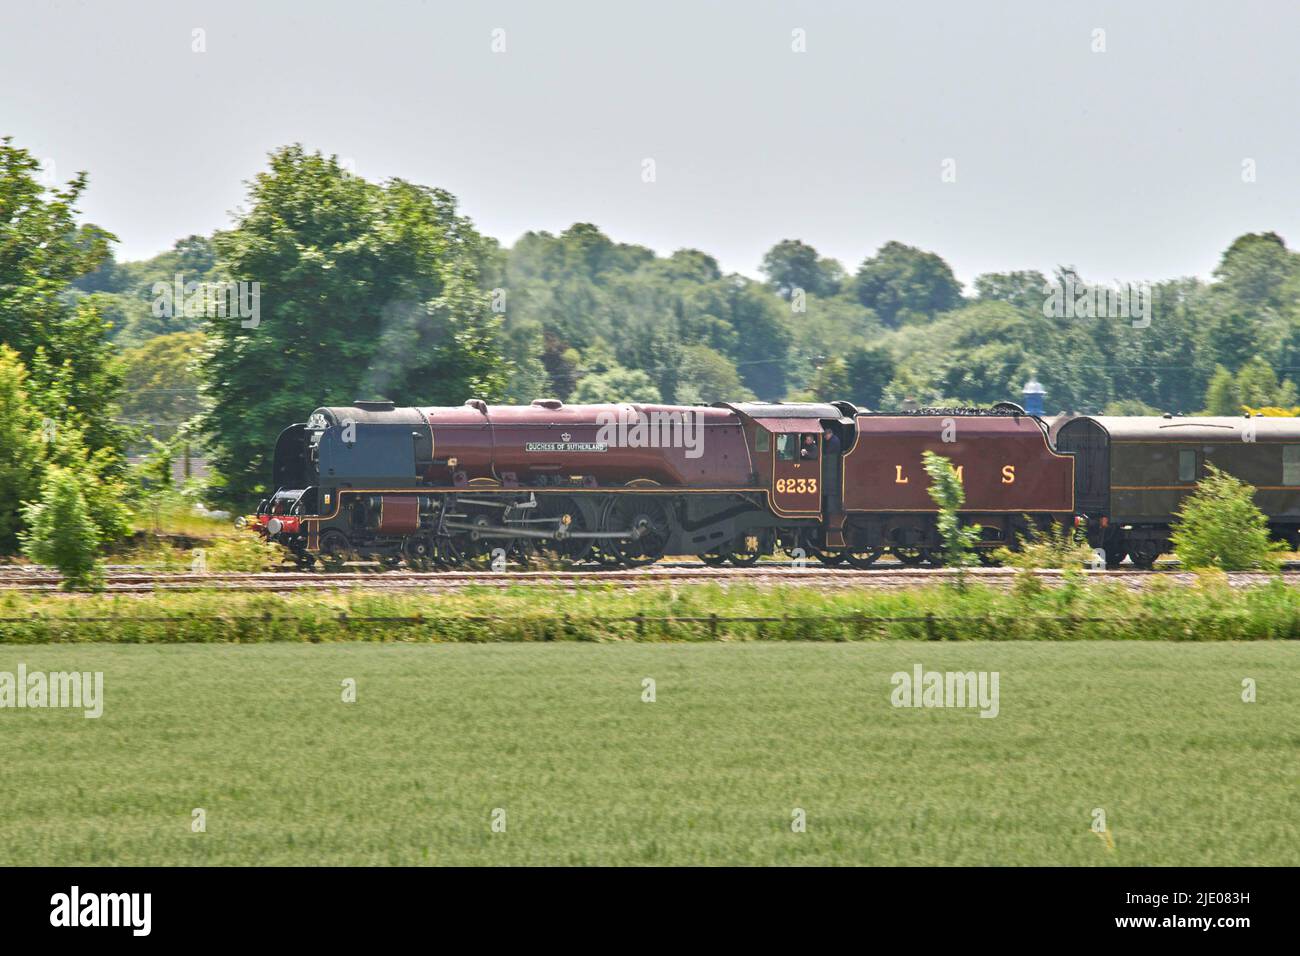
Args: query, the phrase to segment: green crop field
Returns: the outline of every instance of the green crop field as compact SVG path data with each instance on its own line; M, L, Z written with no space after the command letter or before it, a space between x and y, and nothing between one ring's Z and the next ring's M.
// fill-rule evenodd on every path
M1300 806L1296 756L1300 738L1300 645L1292 643L972 643L877 642L866 644L764 643L731 644L0 646L0 671L103 671L103 716L93 720L71 710L0 709L0 864L1299 864ZM999 672L999 715L982 719L974 709L894 708L890 675L918 664L927 670ZM1257 701L1242 702L1243 678L1256 681ZM1092 832L1095 807L1105 811L1106 834ZM193 832L194 809L205 810L205 832ZM342 701L347 679L355 680L356 702ZM807 816L804 833L791 828L798 808ZM644 701L646 677L654 681L654 702Z

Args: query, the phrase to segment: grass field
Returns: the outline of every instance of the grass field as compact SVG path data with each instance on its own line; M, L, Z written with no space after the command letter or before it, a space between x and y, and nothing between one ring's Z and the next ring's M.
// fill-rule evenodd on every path
M104 671L104 714L97 721L70 710L0 710L0 864L1299 864L1300 645L1293 643L935 643L886 641L863 644L769 643L732 644L0 646L0 669ZM999 671L1000 715L986 720L971 710L894 708L890 675L919 663L929 670ZM1089 831L1097 807L1105 809L1109 837ZM1257 680L1258 702L1241 701L1244 677ZM357 702L342 703L341 681L356 679ZM191 832L192 809L206 810L206 833ZM794 808L806 810L807 832L791 832ZM505 809L505 833L490 828L495 808ZM641 700L646 677L656 681L654 703Z

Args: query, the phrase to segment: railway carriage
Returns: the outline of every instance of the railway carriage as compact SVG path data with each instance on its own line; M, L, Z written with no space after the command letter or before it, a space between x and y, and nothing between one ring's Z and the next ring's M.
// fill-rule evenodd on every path
M1076 500L1092 545L1105 550L1108 564L1118 564L1126 555L1138 567L1150 567L1170 546L1170 527L1181 504L1211 464L1256 487L1255 502L1268 517L1272 535L1300 547L1300 420L1292 418L1246 417L1185 417L1168 415L1127 417L1083 416L1059 421L1052 427L1058 450L1076 457Z

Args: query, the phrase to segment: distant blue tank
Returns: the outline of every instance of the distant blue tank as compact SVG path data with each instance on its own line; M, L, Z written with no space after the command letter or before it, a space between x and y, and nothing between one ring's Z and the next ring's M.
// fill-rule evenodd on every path
M1027 413L1041 417L1044 413L1044 403L1045 389L1042 384L1032 377L1024 386L1022 391L1023 399L1022 406Z

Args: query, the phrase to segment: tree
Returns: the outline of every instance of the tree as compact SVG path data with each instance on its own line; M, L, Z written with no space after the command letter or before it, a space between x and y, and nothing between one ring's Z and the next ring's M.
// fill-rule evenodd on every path
M923 466L930 479L928 493L938 509L937 526L943 544L944 564L960 568L974 563L975 557L973 551L980 535L980 526L962 526L959 512L965 501L964 489L950 459L927 450L923 454Z
M447 192L394 179L381 187L346 172L336 159L293 146L277 150L249 188L249 206L231 231L218 234L216 244L230 280L261 284L260 319L254 328L236 319L208 317L210 347L201 365L212 404L202 423L212 438L211 460L225 483L216 496L237 505L268 490L269 455L279 430L323 404L349 404L358 398L389 397L401 404L459 404L471 396L495 402L504 392L507 377L498 342L499 318L491 312L491 294L480 285L480 267L491 260L491 252Z
M1239 416L1246 407L1288 407L1296 403L1297 393L1295 384L1289 379L1278 382L1276 374L1271 367L1258 356L1243 364L1235 376L1221 365L1217 366L1206 391L1205 400L1206 415Z
M732 276L725 280L727 304L725 319L736 333L736 340L730 354L746 386L761 399L774 400L781 398L786 390L788 351L793 337L777 300L773 299L759 284L738 276Z
M31 377L31 397L51 418L61 416L68 407L97 415L98 427L86 438L93 449L120 447L124 432L114 421L119 382L108 337L109 328L101 315L95 295L77 302L71 283L96 271L108 258L113 235L97 227L77 224L77 204L89 181L84 171L61 188L47 189L38 178L39 164L26 150L13 146L10 136L0 139L0 341L15 350Z
M201 381L197 368L205 342L203 332L176 332L150 339L138 347L122 351L123 383L122 413L133 424L149 430L155 438L169 439L182 424L200 413L204 409L200 394Z
M886 348L879 346L859 346L849 350L845 357L847 390L842 397L866 409L877 409L881 405L884 389L894 377L896 367L893 357Z
M846 362L838 356L833 356L819 367L810 382L811 400L822 402L840 400L849 393L849 375Z
M1244 570L1255 567L1276 568L1275 548L1269 537L1267 518L1253 502L1255 489L1211 464L1207 464L1208 475L1198 483L1194 492L1185 498L1176 516L1171 537L1177 557L1189 568L1218 568L1225 571Z
M860 303L874 311L886 326L898 326L904 313L914 313L930 317L956 308L962 303L962 289L947 263L940 256L894 241L884 243L874 256L865 259L855 278L855 290Z
M0 345L0 553L11 554L18 546L22 519L20 504L37 498L46 465L51 420L44 419L29 399L27 391L27 373L16 352L6 345Z
M580 379L569 401L575 404L611 403L626 402L657 403L662 399L651 378L642 370L630 370L617 365L605 371L589 374Z
M90 516L82 490L82 478L75 473L56 466L49 469L38 501L24 505L24 515L28 530L21 534L24 553L35 562L57 568L64 577L64 587L70 589L94 584L99 575L97 552L99 541L98 529Z
M1286 301L1285 290L1300 272L1300 257L1288 250L1282 237L1273 232L1241 235L1226 250L1214 272L1214 277L1220 281L1222 290L1247 311L1279 310L1290 304Z
M1000 301L1009 303L1019 309L1027 311L1041 310L1046 296L1045 287L1048 282L1041 272L1034 270L1002 273L987 273L977 276L974 283L975 291L979 301Z
M120 455L115 448L90 449L84 432L94 423L84 423L68 412L58 419L43 414L32 396L32 383L16 353L6 345L0 345L0 553L12 553L19 545L25 519L21 504L35 499L46 482L48 470L56 467L80 480L87 512L96 526L97 541L108 544L129 533L130 514L124 503L125 493L119 474Z
M1280 384L1271 366L1259 357L1255 357L1240 368L1236 377L1236 391L1241 404L1254 407L1269 406L1290 406L1296 403L1296 386L1289 380L1283 380Z
M836 261L820 258L815 248L798 240L783 240L771 248L765 255L760 266L760 271L767 277L769 286L784 299L790 300L795 289L800 289L809 294L821 296L833 295L838 289L843 270Z
M709 404L721 401L744 401L754 397L742 383L734 365L722 354L704 345L688 345L681 348L681 360L678 369L678 384L674 398L676 402L684 404Z

